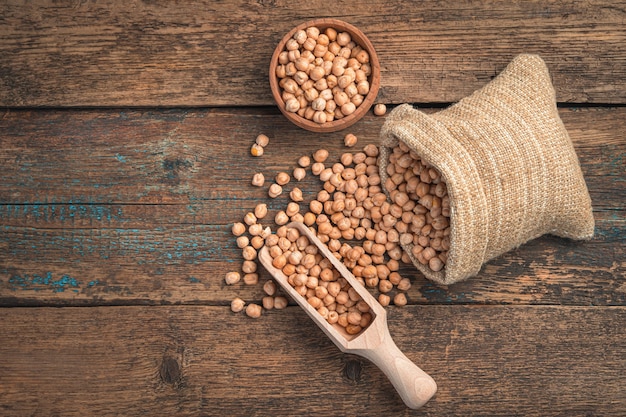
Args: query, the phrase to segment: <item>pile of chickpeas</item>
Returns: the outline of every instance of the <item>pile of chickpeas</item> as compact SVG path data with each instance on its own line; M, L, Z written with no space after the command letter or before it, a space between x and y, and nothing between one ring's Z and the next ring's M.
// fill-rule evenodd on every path
M369 306L349 283L338 271L327 258L323 257L316 246L310 242L308 238L300 233L298 229L281 226L276 233L268 236L266 240L266 246L272 259L272 265L286 276L290 285L330 324L339 324L349 335L357 334L371 323L372 317Z
M450 248L450 202L445 182L438 171L426 163L401 141L390 155L385 186L393 203L403 209L394 213L401 222L396 222L396 229L400 234L400 240L404 247L411 247L411 252L414 258L435 272L442 270L447 260L447 255Z
M377 293L377 299L383 307L392 304L402 306L407 304L406 292L411 286L410 280L401 276L399 272L401 263L411 263L411 257L401 247L410 247L412 256L435 271L441 270L445 265L450 244L450 205L445 182L437 170L425 163L402 143L392 150L387 168L386 194L381 183L378 164L379 148L369 143L359 151L342 153L338 162L330 163L328 150L321 149L299 158L292 174L280 171L266 190L271 199L288 193L289 201L284 209L274 214L273 219L268 214L267 204L261 203L244 216L243 222L234 223L232 230L244 259L242 266L244 282L251 285L258 284L257 251L265 245L273 251L278 246L284 252L287 242L283 242L283 248L277 245L287 231L285 225L293 220L306 224L328 248L352 273L364 286ZM302 190L293 184L302 180L309 172L321 180L321 186L310 201L304 201ZM283 296L277 294L276 287L266 284L263 308L284 308L286 301ZM261 316L262 307L255 304L248 304L245 312L252 317ZM357 142L356 136L348 133L345 140L346 147L354 147ZM239 272L231 272L236 277L226 280L227 285L239 282ZM271 227L262 225L266 218L278 228L274 234ZM232 311L242 311L245 305L239 300ZM264 186L255 179L261 173L256 173L252 181L255 186Z
M322 32L314 25L303 30L299 30L285 43L285 48L279 55L275 74L278 78L286 110L316 123L321 124L345 117L355 112L357 107L361 105L371 88L368 78L371 74L370 57L368 52L354 42L348 32L339 32L332 28L327 28Z

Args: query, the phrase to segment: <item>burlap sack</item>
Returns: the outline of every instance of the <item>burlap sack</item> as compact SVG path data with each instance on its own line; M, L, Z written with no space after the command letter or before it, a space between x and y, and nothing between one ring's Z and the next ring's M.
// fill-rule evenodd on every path
M428 115L404 104L390 112L381 131L381 174L384 184L390 150L401 141L439 171L447 184L450 201L450 246L447 262L443 270L434 272L411 256L413 263L427 278L444 285L461 281L477 274L485 262L546 233L574 239L588 239L593 236L594 222L589 194L572 143L557 112L555 94L546 65L540 57L532 55L520 55L513 60L502 73L480 90L436 114ZM411 245L406 245L405 251L411 255Z

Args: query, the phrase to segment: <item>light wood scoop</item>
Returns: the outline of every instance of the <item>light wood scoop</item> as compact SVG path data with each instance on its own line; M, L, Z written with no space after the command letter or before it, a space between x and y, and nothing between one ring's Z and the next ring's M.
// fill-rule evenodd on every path
M305 224L298 222L291 222L288 227L297 229L308 238L311 243L316 245L323 256L329 259L333 265L370 307L373 318L369 326L356 335L350 335L338 324L331 325L289 284L288 279L283 272L272 265L273 260L267 247L263 247L259 253L259 260L286 292L296 301L342 352L354 354L367 358L379 367L387 376L406 405L413 409L417 409L426 403L436 392L437 386L434 380L405 356L399 349L391 338L387 324L386 310L352 274L309 229Z

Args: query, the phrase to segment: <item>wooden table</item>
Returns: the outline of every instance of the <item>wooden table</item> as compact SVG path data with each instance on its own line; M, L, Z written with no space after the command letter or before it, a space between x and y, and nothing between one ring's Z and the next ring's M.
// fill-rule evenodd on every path
M0 256L0 416L207 415L231 416L274 415L524 415L601 416L626 414L626 282L625 278L626 124L626 1L513 2L399 1L339 2L330 9L311 1L173 2L108 1L100 2L39 0L25 3L10 0L0 5ZM390 331L399 347L439 383L438 395L418 412L407 409L380 370L364 359L340 353L298 307L268 311L257 321L230 311L230 301L237 296L259 302L267 273L261 270L261 284L225 286L224 275L242 262L229 227L261 201L275 211L284 206L286 199L268 200L265 190L250 186L251 174L292 169L298 157L324 146L338 160L345 132L315 135L289 124L273 104L267 80L269 56L283 34L297 24L315 17L336 17L350 22L367 33L381 57L382 84L377 101L392 106L407 102L434 112L486 85L518 53L537 53L547 62L556 88L560 114L576 148L593 202L597 230L592 241L578 242L544 235L488 263L477 277L449 287L436 286L408 265L401 272L412 281L407 307L388 307ZM359 146L376 142L384 119L369 115L349 130L359 136ZM248 151L258 133L271 137L264 157L254 159ZM309 195L320 186L310 174L302 185Z

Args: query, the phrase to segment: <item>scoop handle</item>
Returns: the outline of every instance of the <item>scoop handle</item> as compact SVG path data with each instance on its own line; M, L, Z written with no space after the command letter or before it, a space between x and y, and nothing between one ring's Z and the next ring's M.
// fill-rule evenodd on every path
M412 409L418 409L431 399L437 390L437 385L433 378L426 373L403 354L403 353L396 345L390 336L384 339L378 346L361 351L359 354L369 359L383 371L390 381L406 405Z

